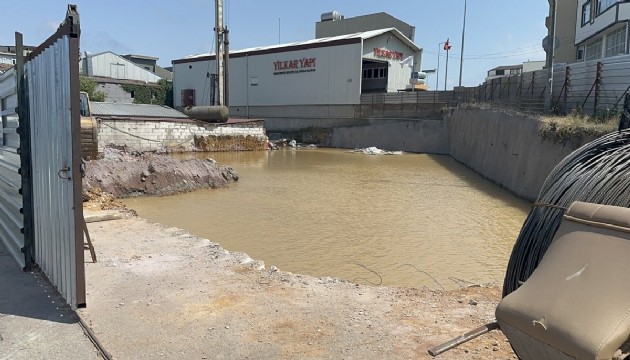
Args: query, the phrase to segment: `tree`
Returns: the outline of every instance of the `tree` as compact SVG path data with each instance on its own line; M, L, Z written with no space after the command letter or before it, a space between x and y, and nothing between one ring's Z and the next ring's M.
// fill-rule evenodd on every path
M96 91L97 83L89 77L84 76L80 76L80 91L88 94L90 101L99 102L104 102L106 99L106 95L104 92Z

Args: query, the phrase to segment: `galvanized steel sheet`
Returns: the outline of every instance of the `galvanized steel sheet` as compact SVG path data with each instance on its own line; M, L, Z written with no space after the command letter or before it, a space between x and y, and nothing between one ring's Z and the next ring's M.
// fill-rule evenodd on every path
M71 180L72 158L71 101L69 36L65 35L59 39L26 64L25 71L28 86L33 178L34 244L34 259L68 303L75 307L77 303L76 290L76 260L73 185Z
M21 164L18 152L20 144L17 129L19 122L15 110L17 106L17 78L14 70L10 70L0 76L0 187L0 240L17 263L22 269L26 266L24 254L22 250L24 246L24 237L22 230L24 223L24 218L21 212L22 206L22 198L20 194L21 182L20 168Z

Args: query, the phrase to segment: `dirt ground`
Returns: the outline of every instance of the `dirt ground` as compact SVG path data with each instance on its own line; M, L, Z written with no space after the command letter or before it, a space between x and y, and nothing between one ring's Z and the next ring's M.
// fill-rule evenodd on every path
M230 253L211 241L193 236L182 230L149 223L137 216L128 219L87 224L99 258L97 263L86 262L87 286L87 308L78 310L108 351L117 359L189 358L190 359L431 359L427 349L491 321L501 292L498 287L473 287L448 292L416 289L364 286L329 278L317 278L271 269L241 253ZM441 355L437 359L515 359L508 343L498 330Z
M108 147L103 150L103 159L89 161L84 164L85 172L83 179L84 198L89 199L93 196L99 196L103 192L119 198L142 195L167 195L195 190L203 188L217 188L226 187L230 181L238 181L238 175L231 167L217 164L213 159L200 160L196 159L181 161L170 156L151 152L142 153L126 148L114 148Z

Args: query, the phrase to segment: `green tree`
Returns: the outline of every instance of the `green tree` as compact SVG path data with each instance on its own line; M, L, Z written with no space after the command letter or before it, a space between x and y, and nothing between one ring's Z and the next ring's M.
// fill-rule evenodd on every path
M104 102L106 99L106 95L104 92L96 91L97 83L92 79L88 77L84 76L80 76L80 91L88 94L90 101L99 102Z

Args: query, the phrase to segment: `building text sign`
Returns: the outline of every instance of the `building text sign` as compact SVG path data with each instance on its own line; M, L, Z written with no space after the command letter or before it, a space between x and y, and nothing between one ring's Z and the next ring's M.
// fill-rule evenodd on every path
M378 48L374 48L373 50L374 54L375 57L379 57L384 58L396 60L402 60L403 58L403 53L399 52L391 51L383 49Z
M300 59L291 60L283 61L274 61L274 75L294 74L297 73L313 72L316 71L316 58L304 58Z

